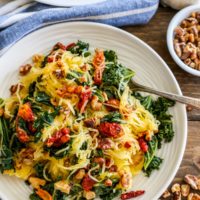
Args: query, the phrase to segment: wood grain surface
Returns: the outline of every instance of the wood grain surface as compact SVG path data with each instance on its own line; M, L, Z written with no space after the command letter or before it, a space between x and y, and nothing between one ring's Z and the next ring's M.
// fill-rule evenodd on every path
M191 75L184 71L178 66L176 64L172 59L168 51L166 41L166 34L168 25L170 21L177 11L167 8L160 7L157 13L151 21L147 25L141 26L136 26L124 27L123 29L133 34L141 39L148 44L161 56L171 69L173 72L182 90L183 94L189 96L193 97L200 98L200 77L196 77ZM189 174L200 175L200 170L196 165L195 167L194 161L200 163L200 110L192 109L188 114L188 137L187 146L182 163L174 179L172 184L175 182L182 182L185 174Z

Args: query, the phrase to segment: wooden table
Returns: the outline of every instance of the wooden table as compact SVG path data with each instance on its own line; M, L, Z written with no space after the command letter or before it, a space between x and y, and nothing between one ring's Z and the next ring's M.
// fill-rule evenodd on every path
M176 13L176 11L169 8L160 7L158 11L152 20L147 25L141 26L133 26L122 28L125 30L133 34L141 39L151 46L164 60L168 65L170 67L179 83L181 88L184 95L200 98L200 78L189 74L184 71L178 66L176 64L172 59L168 51L166 41L166 33L169 22ZM182 163L173 181L174 182L181 182L185 174L189 173L196 175L200 175L200 170L195 166L193 161L196 160L200 162L200 110L193 109L192 111L188 112L188 139L187 146Z

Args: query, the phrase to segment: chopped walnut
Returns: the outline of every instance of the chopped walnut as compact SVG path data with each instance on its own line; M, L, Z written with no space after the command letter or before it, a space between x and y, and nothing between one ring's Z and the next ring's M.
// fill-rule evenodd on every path
M120 181L122 186L127 189L132 185L132 177L131 179L132 175L131 174L126 172L127 171L122 170L118 173L121 175L121 180Z
M186 175L184 179L186 183L188 183L191 187L192 189L197 190L198 190L198 178L196 176L188 174L189 175Z
M23 76L24 76L29 73L32 67L30 64L26 64L26 65L21 66L19 70L20 75Z
M56 190L59 190L64 193L69 194L71 189L71 187L67 182L62 180L63 181L60 181L56 182L54 186Z
M84 191L83 196L88 200L94 199L96 196L95 192L91 191Z
M181 188L179 183L174 183L176 184L173 184L171 189L172 193L179 192L181 191Z
M56 77L58 79L64 78L65 74L65 72L64 71L60 69L56 69L53 73Z
M12 85L10 88L11 95L15 94L17 91L18 89L19 91L24 87L20 84L14 84L16 85Z
M34 189L38 189L41 187L39 186L44 186L46 183L46 181L42 179L35 177L29 177L29 179L28 180L31 185Z
M188 200L200 200L200 195L199 195L195 193L190 193L187 199Z
M190 186L188 184L184 184L182 185L181 186L181 193L183 197L187 197L189 194L190 190Z
M173 200L181 200L181 192L179 191L177 191L173 193Z
M44 58L42 55L36 54L32 56L32 59L33 63L37 63L42 61Z
M171 196L171 193L167 190L163 193L162 197L165 198L167 198Z
M79 180L83 179L83 178L85 175L85 170L84 169L80 169L75 176L76 179Z

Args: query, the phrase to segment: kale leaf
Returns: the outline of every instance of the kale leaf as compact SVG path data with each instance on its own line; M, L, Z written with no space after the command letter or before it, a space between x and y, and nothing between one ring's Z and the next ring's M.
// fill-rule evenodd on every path
M25 133L30 133L30 132L28 128L25 120L23 120L20 116L18 119L18 126L25 131L27 132Z
M111 98L118 99L119 99L118 90L115 86L104 86L101 88L107 95L108 99L113 99Z
M9 122L5 119L2 117L0 117L0 171L2 174L4 170L14 169L13 168L13 154L10 148L9 149L9 144L11 136L11 132L9 126Z
M52 106L51 102L50 101L50 96L45 93L46 92L38 92L35 97L36 102L38 102L48 106Z
M103 85L110 86L115 86L122 91L124 90L130 80L134 75L135 74L132 70L125 67L120 64L107 64L105 69L103 73Z
M43 172L45 165L45 163L41 162L37 162L39 163L36 163L35 167L34 165L35 172L37 176L38 177L43 179L44 177L43 176Z
M29 198L31 200L42 200L35 192L33 193L29 196Z
M35 81L33 82L29 85L29 96L32 97L34 96L34 94L36 87L36 82Z
M108 50L104 51L104 54L106 62L110 62L117 63L118 58L116 52L115 52L112 50Z
M68 49L68 51L72 52L70 53L81 55L83 52L88 51L89 47L89 43L86 43L79 40L76 44L76 45Z
M122 123L122 115L118 112L114 111L116 112L112 112L105 116L101 119L101 122L109 122Z
M157 151L158 147L158 140L156 136L154 136L151 141L148 142L148 150L145 154L145 158L143 170L147 176L150 176L153 170L157 169L158 170L161 164L163 159L160 158L156 156L155 155Z
M155 156L154 156L148 167L145 171L146 175L149 177L151 175L152 171L157 170L159 169L161 164L162 164L163 159L159 157Z
M54 120L54 119L58 114L60 109L58 106L55 111L50 113L46 111L38 116L39 117L35 120L33 125L36 130L37 128L37 131L39 131L45 127L46 126L52 125L51 124Z
M105 185L101 183L97 186L94 187L94 190L97 195L103 200L111 200L115 198L116 197L121 194L121 190L117 189L115 189L116 185L120 182L119 181L118 179L113 179L112 182L113 183L112 186L105 186Z

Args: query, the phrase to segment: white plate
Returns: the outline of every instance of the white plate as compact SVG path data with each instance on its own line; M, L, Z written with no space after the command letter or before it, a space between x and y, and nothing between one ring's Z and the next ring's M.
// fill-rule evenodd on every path
M107 0L35 0L41 3L52 5L57 6L67 7L70 6L78 6L91 4L98 3L105 1Z
M30 34L21 40L0 58L0 87L1 85L0 96L4 97L9 95L9 89L10 85L16 83L19 66L27 62L33 54L37 53L45 52L51 48L55 43L59 41L65 44L79 40L89 42L92 48L98 47L99 48L111 49L117 52L120 62L126 66L132 68L136 73L135 80L146 85L165 91L181 94L181 91L176 80L168 67L158 54L147 45L136 37L124 31L107 25L85 22L73 22L71 23L62 23L43 28ZM163 145L163 147L158 153L158 155L165 159L160 169L160 170L153 173L150 178L145 177L142 173L134 178L133 183L133 190L143 189L146 191L145 195L137 199L148 200L157 200L170 183L175 175L179 167L185 150L187 135L187 120L185 106L178 104L171 110L173 117L175 133L175 137L171 143ZM31 191L29 187L24 183L16 178L4 176L0 175L0 196L4 197L7 200L27 200L28 196Z

